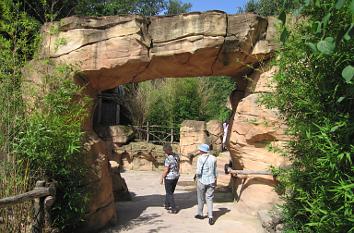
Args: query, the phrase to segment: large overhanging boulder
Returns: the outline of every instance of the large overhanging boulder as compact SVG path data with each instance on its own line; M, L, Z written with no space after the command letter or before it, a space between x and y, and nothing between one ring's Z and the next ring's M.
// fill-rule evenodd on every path
M249 65L255 64L271 54L273 48L268 34L272 33L273 27L268 27L268 20L254 14L229 15L219 11L212 11L204 13L194 13L163 17L159 16L153 17L129 16L91 17L69 17L57 22L46 24L43 28L44 39L41 53L43 57L48 57L54 61L74 64L78 65L79 69L86 74L90 84L95 90L102 90L112 88L121 84L165 77L181 77L222 75L235 76L245 71Z

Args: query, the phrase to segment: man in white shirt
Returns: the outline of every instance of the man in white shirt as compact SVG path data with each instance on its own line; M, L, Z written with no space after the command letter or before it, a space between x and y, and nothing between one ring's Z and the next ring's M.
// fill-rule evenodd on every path
M216 187L217 181L217 166L216 162L217 162L216 158L210 152L209 145L205 144L201 144L198 148L199 152L199 157L197 163L196 175L197 177L197 189L198 211L196 216L195 214L195 218L200 219L204 218L203 214L204 200L206 200L208 211L209 225L213 225L215 221L213 217L213 204L214 192Z

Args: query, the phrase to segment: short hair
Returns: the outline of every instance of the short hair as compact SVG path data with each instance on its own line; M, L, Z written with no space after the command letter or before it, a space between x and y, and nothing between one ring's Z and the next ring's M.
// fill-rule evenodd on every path
M172 150L172 147L170 143L167 143L163 145L163 150Z

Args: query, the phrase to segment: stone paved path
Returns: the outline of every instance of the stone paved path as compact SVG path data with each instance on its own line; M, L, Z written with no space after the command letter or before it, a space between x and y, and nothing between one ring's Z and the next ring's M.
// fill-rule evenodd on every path
M176 204L180 211L176 215L168 213L162 206L164 195L164 187L159 184L160 173L154 172L149 172L129 171L122 174L126 181L130 191L134 194L133 201L127 202L118 202L117 205L119 222L117 226L104 230L100 233L193 233L263 233L262 228L255 214L248 210L246 206L242 206L229 201L223 201L225 194L217 194L214 206L214 214L216 221L215 225L211 226L208 223L208 219L200 220L194 218L196 211L196 193L191 175L182 175L176 188L175 195Z

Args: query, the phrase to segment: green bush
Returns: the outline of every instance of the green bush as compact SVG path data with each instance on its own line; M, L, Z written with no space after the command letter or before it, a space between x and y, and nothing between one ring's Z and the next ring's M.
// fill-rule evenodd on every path
M141 122L145 123L148 121L152 124L171 126L179 126L183 120L205 120L218 119L222 121L226 120L230 114L230 110L226 106L227 100L231 92L235 89L235 85L234 81L226 77L204 77L202 78L165 79L161 80L144 82L138 85L136 92L134 92L134 97L128 97L134 101L130 104L135 109L140 109L139 113L132 111L134 115L138 116L145 115L142 119L136 119L135 123Z
M41 89L45 93L36 93L35 107L22 124L22 130L18 132L12 144L12 153L16 154L18 163L25 161L29 161L32 178L40 179L44 179L51 182L56 182L58 187L57 200L52 210L54 225L67 231L74 228L81 223L82 218L87 210L88 192L84 189L86 181L86 175L88 170L82 150L84 132L81 125L87 116L87 110L89 101L87 97L81 96L82 89L73 82L74 69L66 65L56 66L54 71L46 77L45 86Z
M36 91L24 97L33 102L34 106L28 107L23 99L24 94L23 89L24 85L23 68L28 61L33 58L38 45L40 23L32 18L26 11L26 7L20 1L2 0L0 4L0 96L2 100L0 106L0 197L15 195L32 189L35 181L39 180L56 181L58 186L57 199L52 210L54 225L69 232L74 227L80 223L83 215L85 213L88 196L83 188L87 171L82 152L82 141L83 133L81 124L87 116L88 99L81 96L81 89L72 81L75 71L72 67L64 65L55 67L53 72L45 78L42 86L37 86ZM31 222L29 212L23 211L21 207L26 210L30 209L30 202L7 209L2 209L0 213L7 223L0 228L6 232L24 232L28 227L27 223ZM40 2L40 6L48 6L46 2Z
M278 90L270 96L265 96L264 100L269 106L278 108L286 119L289 126L289 133L295 137L289 146L289 155L292 161L291 169L283 171L281 179L287 190L285 197L284 216L288 232L353 232L353 209L354 203L353 186L354 122L354 76L353 60L354 56L353 35L354 1L325 0L323 1L306 1L299 10L303 15L295 26L289 26L282 30L280 39L284 43L277 57L276 65L281 69L275 78ZM280 13L280 19L285 23L285 13Z

